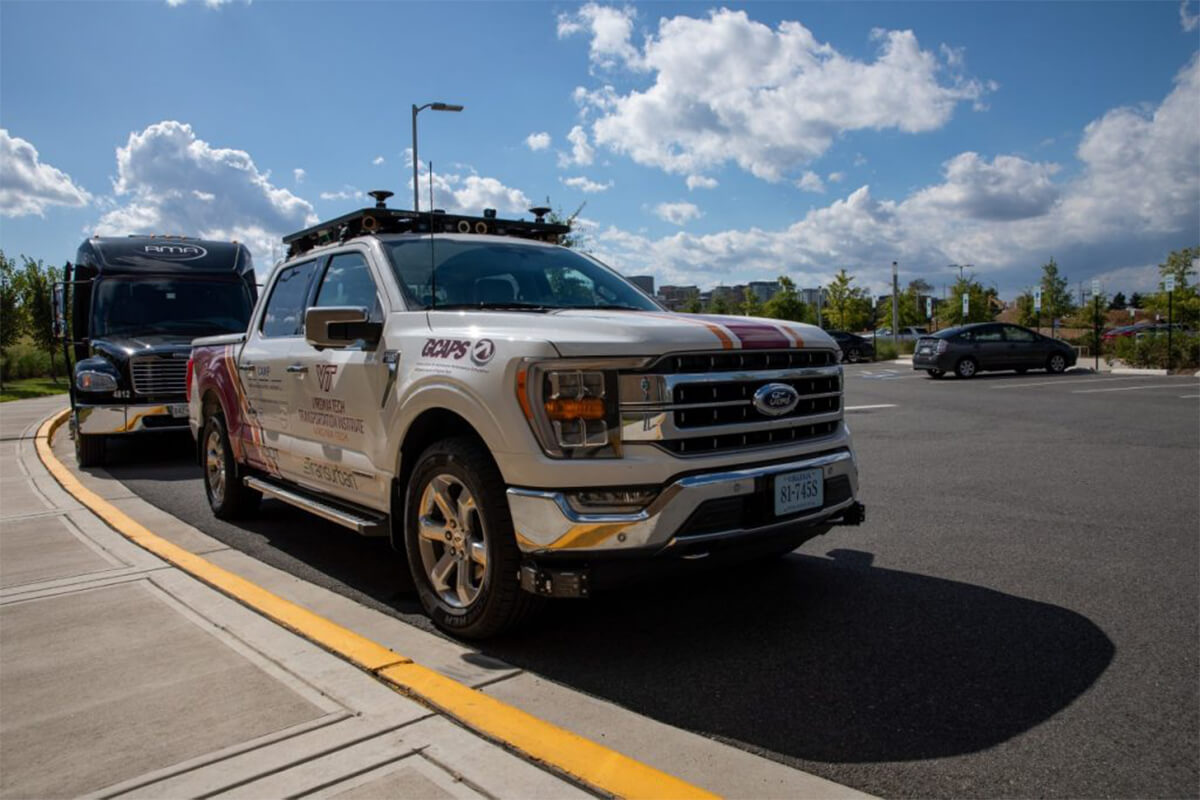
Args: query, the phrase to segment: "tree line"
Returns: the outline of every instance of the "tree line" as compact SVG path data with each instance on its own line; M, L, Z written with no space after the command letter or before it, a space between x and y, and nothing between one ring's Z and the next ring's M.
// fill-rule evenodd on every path
M52 306L53 288L61 275L57 267L44 265L42 261L20 255L20 263L8 257L0 249L0 389L12 371L11 350L26 337L37 349L49 354L49 374L57 379L57 367L55 363L56 343L53 326L54 315Z

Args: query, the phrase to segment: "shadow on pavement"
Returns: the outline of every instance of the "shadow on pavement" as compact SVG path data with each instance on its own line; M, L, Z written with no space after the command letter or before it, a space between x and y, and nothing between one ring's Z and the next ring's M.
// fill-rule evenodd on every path
M959 582L875 567L871 553L832 549L827 558L797 553L775 560L634 585L584 601L556 601L520 633L481 645L482 656L497 659L676 726L805 761L847 764L936 758L980 751L1003 742L1048 720L1088 689L1112 662L1115 646L1093 622L1070 610ZM259 516L234 526L211 518L204 500L199 468L166 441L132 459L114 458L112 473L158 506L251 555L429 630L411 586L405 560L383 540L362 538L282 503L266 501Z

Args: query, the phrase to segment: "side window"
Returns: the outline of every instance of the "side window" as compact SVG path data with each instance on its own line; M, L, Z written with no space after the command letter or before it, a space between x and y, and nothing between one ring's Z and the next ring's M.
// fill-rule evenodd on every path
M314 305L319 307L342 306L364 307L372 311L379 311L379 304L377 290L368 265L363 255L351 252L333 256L322 280Z
M974 340L977 342L999 342L1003 340L1002 332L1000 326L991 326L976 330Z
M964 342L971 342L975 340L974 331L964 331L955 336L956 340Z
M1031 343L1036 340L1034 333L1018 327L1006 326L1004 329L1006 340L1013 342Z
M281 272L273 286L262 320L261 330L264 337L282 337L301 336L304 332L304 314L308 289L316 262L309 261L286 268Z

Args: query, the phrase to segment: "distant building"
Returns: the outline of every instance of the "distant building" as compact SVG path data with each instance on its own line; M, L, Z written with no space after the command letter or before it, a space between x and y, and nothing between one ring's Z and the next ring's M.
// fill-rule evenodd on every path
M700 291L698 287L694 285L677 286L673 285L662 285L659 289L657 297L671 310L680 310L687 302L692 295L700 295Z
M733 286L718 286L713 289L711 293L711 300L715 301L718 297L722 298L725 303L731 307L737 306L744 302L746 286L740 284Z
M768 302L780 289L780 284L776 281L753 281L749 283L749 287L759 302L764 303Z
M653 276L649 275L641 276L629 276L628 280L640 288L652 297L655 293L655 280Z
M802 301L807 305L815 307L818 305L818 295L820 299L820 305L823 307L828 305L828 290L823 287L818 288L813 288L803 289L799 291L799 295Z

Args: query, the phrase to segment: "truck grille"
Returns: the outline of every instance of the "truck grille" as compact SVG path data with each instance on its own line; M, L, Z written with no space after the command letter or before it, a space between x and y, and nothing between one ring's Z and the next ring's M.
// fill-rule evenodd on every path
M136 394L146 396L184 395L186 391L186 378L187 360L180 358L167 358L148 356L131 359L131 372L133 389Z
M727 452L789 444L826 437L838 432L842 415L842 374L833 351L771 351L742 354L689 354L666 356L649 369L654 374L628 373L621 375L622 438L625 442L650 442L676 455L685 456ZM795 408L783 415L773 416L761 413L752 402L756 391L770 383L785 384L795 389L800 398ZM713 368L690 372L675 372L677 368L698 367L706 360Z

